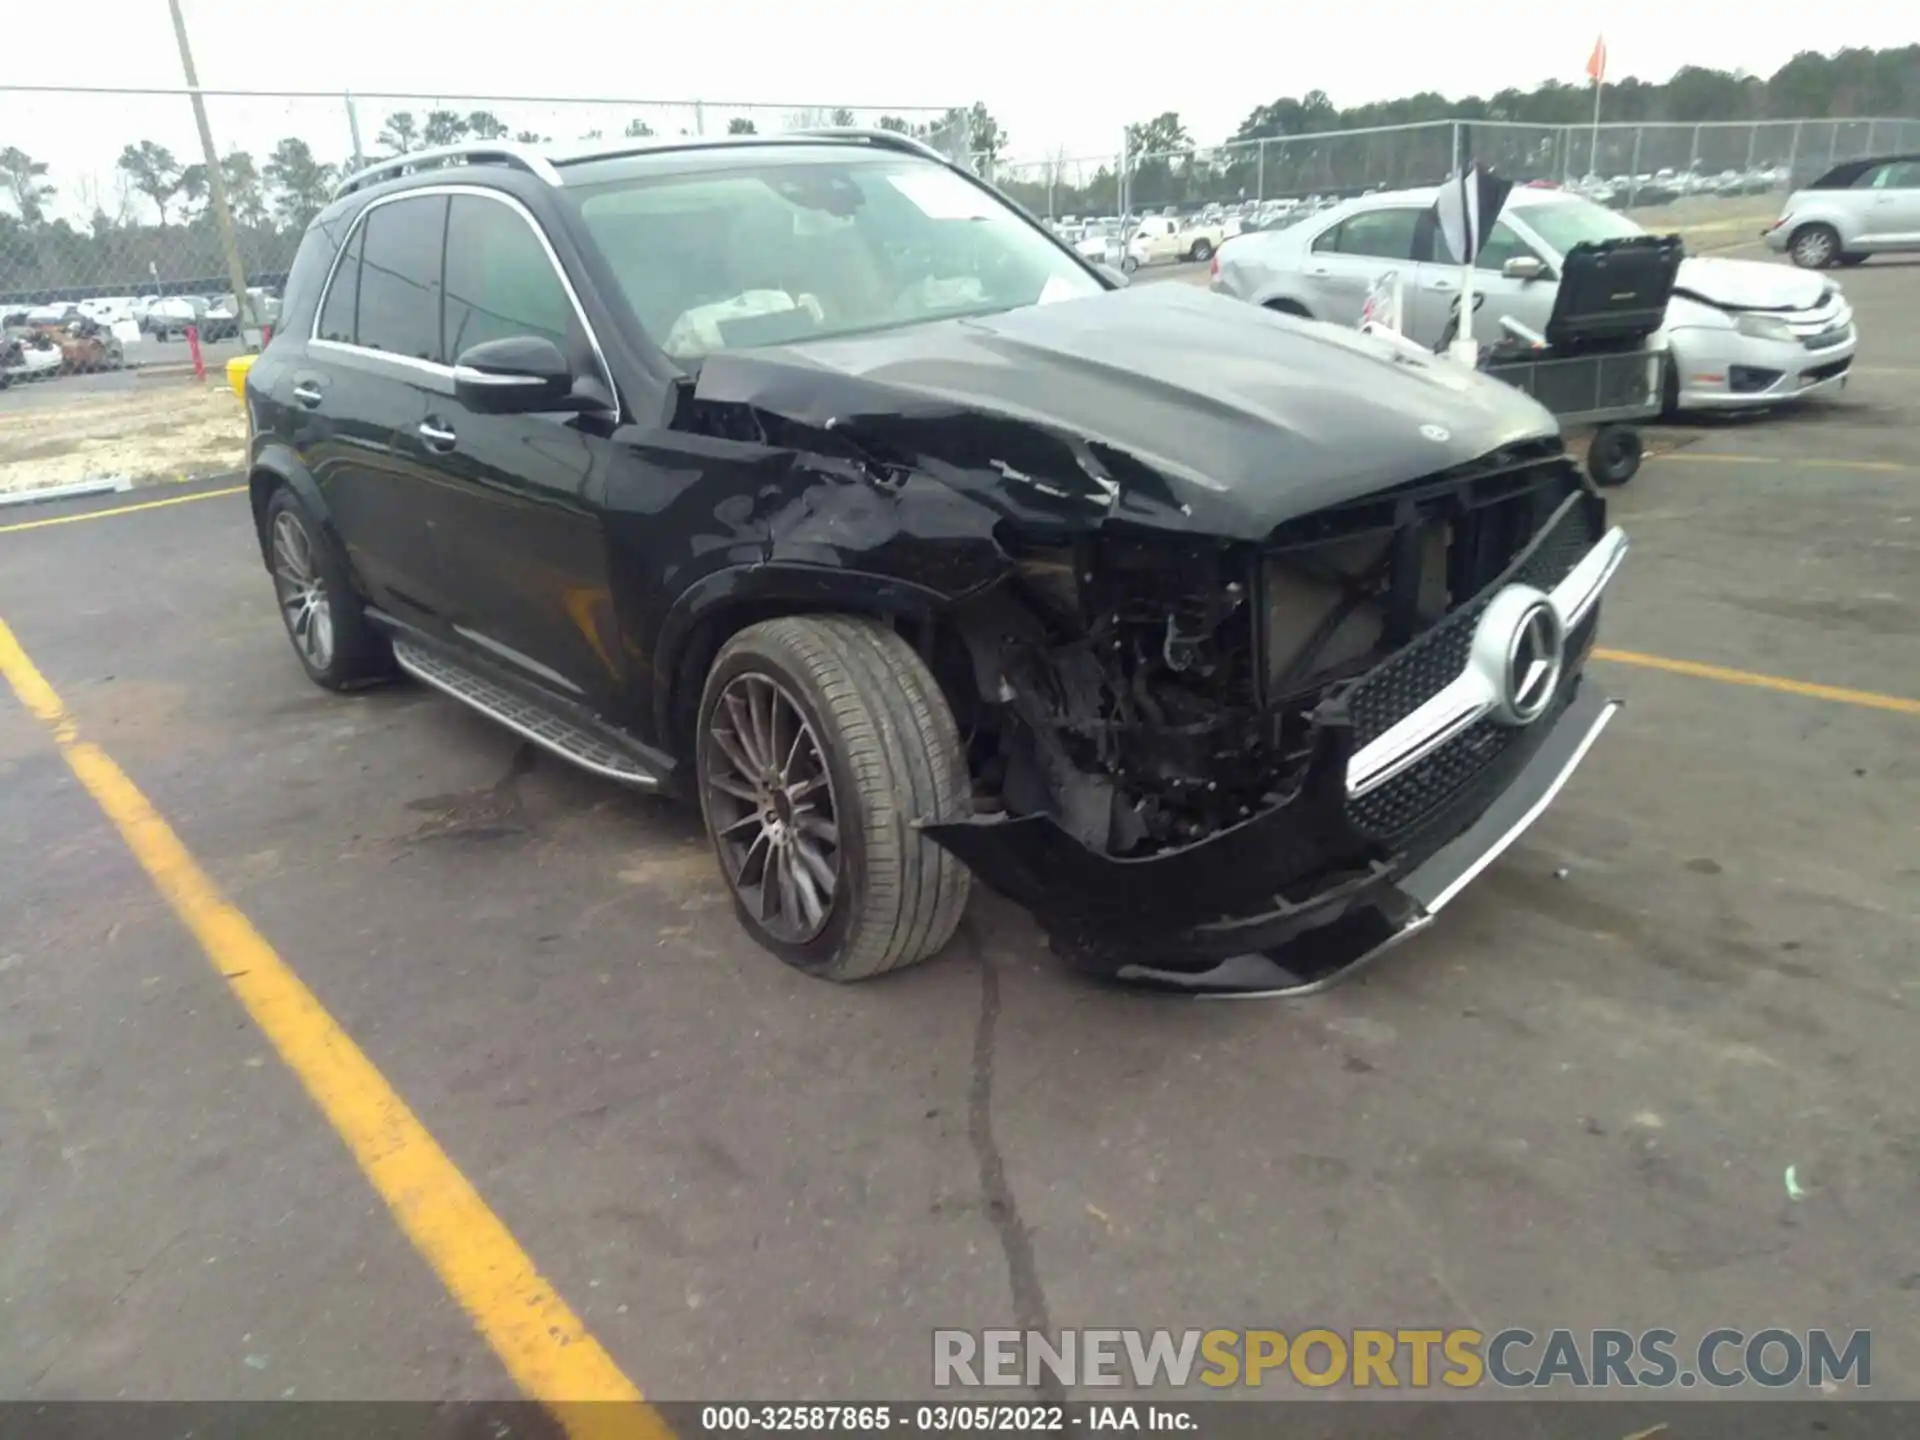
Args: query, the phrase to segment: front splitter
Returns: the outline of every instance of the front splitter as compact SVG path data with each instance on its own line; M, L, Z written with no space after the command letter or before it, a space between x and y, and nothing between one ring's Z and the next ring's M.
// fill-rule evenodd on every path
M1234 955L1202 971L1184 971L1139 964L1123 965L1114 976L1121 983L1202 998L1228 999L1297 997L1318 993L1352 977L1395 946L1431 924L1443 908L1523 834L1556 797L1620 707L1620 702L1590 690L1570 705L1523 771L1470 827L1396 882L1385 900L1304 933L1280 947Z

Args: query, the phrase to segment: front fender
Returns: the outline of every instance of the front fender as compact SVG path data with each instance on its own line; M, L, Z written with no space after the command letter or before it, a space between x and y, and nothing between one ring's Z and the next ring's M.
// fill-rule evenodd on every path
M734 624L711 627L710 622L726 622L728 615L846 611L865 614L931 615L960 598L906 579L864 571L787 562L769 562L725 568L703 576L675 601L662 624L656 646L654 672L665 682L654 687L654 734L670 746L674 732L674 712L687 698L681 694L684 665L695 637L721 627L730 634Z

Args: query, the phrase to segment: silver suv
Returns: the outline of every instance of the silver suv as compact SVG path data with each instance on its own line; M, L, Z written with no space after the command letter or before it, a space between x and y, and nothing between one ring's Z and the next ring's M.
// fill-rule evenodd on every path
M1857 264L1874 254L1920 250L1920 154L1853 160L1837 166L1808 187L1790 195L1778 220L1761 235L1771 250L1788 254L1796 265L1816 269L1837 264Z

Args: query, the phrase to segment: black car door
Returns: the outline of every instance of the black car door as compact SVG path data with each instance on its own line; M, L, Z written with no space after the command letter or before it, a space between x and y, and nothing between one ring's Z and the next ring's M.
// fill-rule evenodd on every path
M436 482L432 524L437 563L456 633L494 660L570 699L604 711L618 687L621 668L612 622L603 528L596 498L611 458L606 417L561 414L499 415L468 409L457 399L449 370L445 378L427 378L428 408L416 435L420 463L432 469ZM450 366L473 345L516 335L552 339L583 374L605 370L573 294L533 216L511 197L474 187L451 195L444 273L443 351Z
M378 605L416 623L432 623L444 609L429 536L430 476L418 463L411 442L427 408L418 381L439 366L439 266L447 203L445 195L410 194L375 202L362 214L331 278L305 358L287 377L295 413L307 415L319 441L309 451L310 463L356 572Z

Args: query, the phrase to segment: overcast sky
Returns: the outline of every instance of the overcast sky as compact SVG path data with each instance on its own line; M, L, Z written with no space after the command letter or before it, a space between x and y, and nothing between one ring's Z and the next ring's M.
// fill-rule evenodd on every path
M1319 87L1344 106L1430 88L1457 95L1558 78L1584 84L1584 65L1604 16L1611 76L1662 79L1687 62L1768 74L1800 49L1907 44L1915 38L1912 5L1879 0L1827 0L1812 12L1797 0L1608 0L1607 5L1569 6L1546 0L1353 0L1294 8L1265 1L983 0L927 6L864 0L701 0L657 7L612 0L317 0L185 0L203 86L410 92L428 109L435 92L566 97L601 96L858 107L868 123L884 109L986 102L1010 134L1013 157L1112 154L1124 123L1177 109L1202 144L1223 139L1256 104ZM165 0L3 0L7 77L101 85L173 85L182 80ZM127 140L154 137L187 159L198 149L188 108L182 100L24 97L0 92L0 145L16 145L51 163L61 186L111 185L113 160ZM218 144L262 153L284 134L302 134L324 160L349 152L343 107L332 101L218 102L212 111ZM616 134L631 112L568 111L497 105L506 123L568 139L596 126ZM360 116L368 149L388 104L368 101ZM653 112L651 123L668 132L693 125L691 111ZM726 112L708 111L707 129L724 129Z

